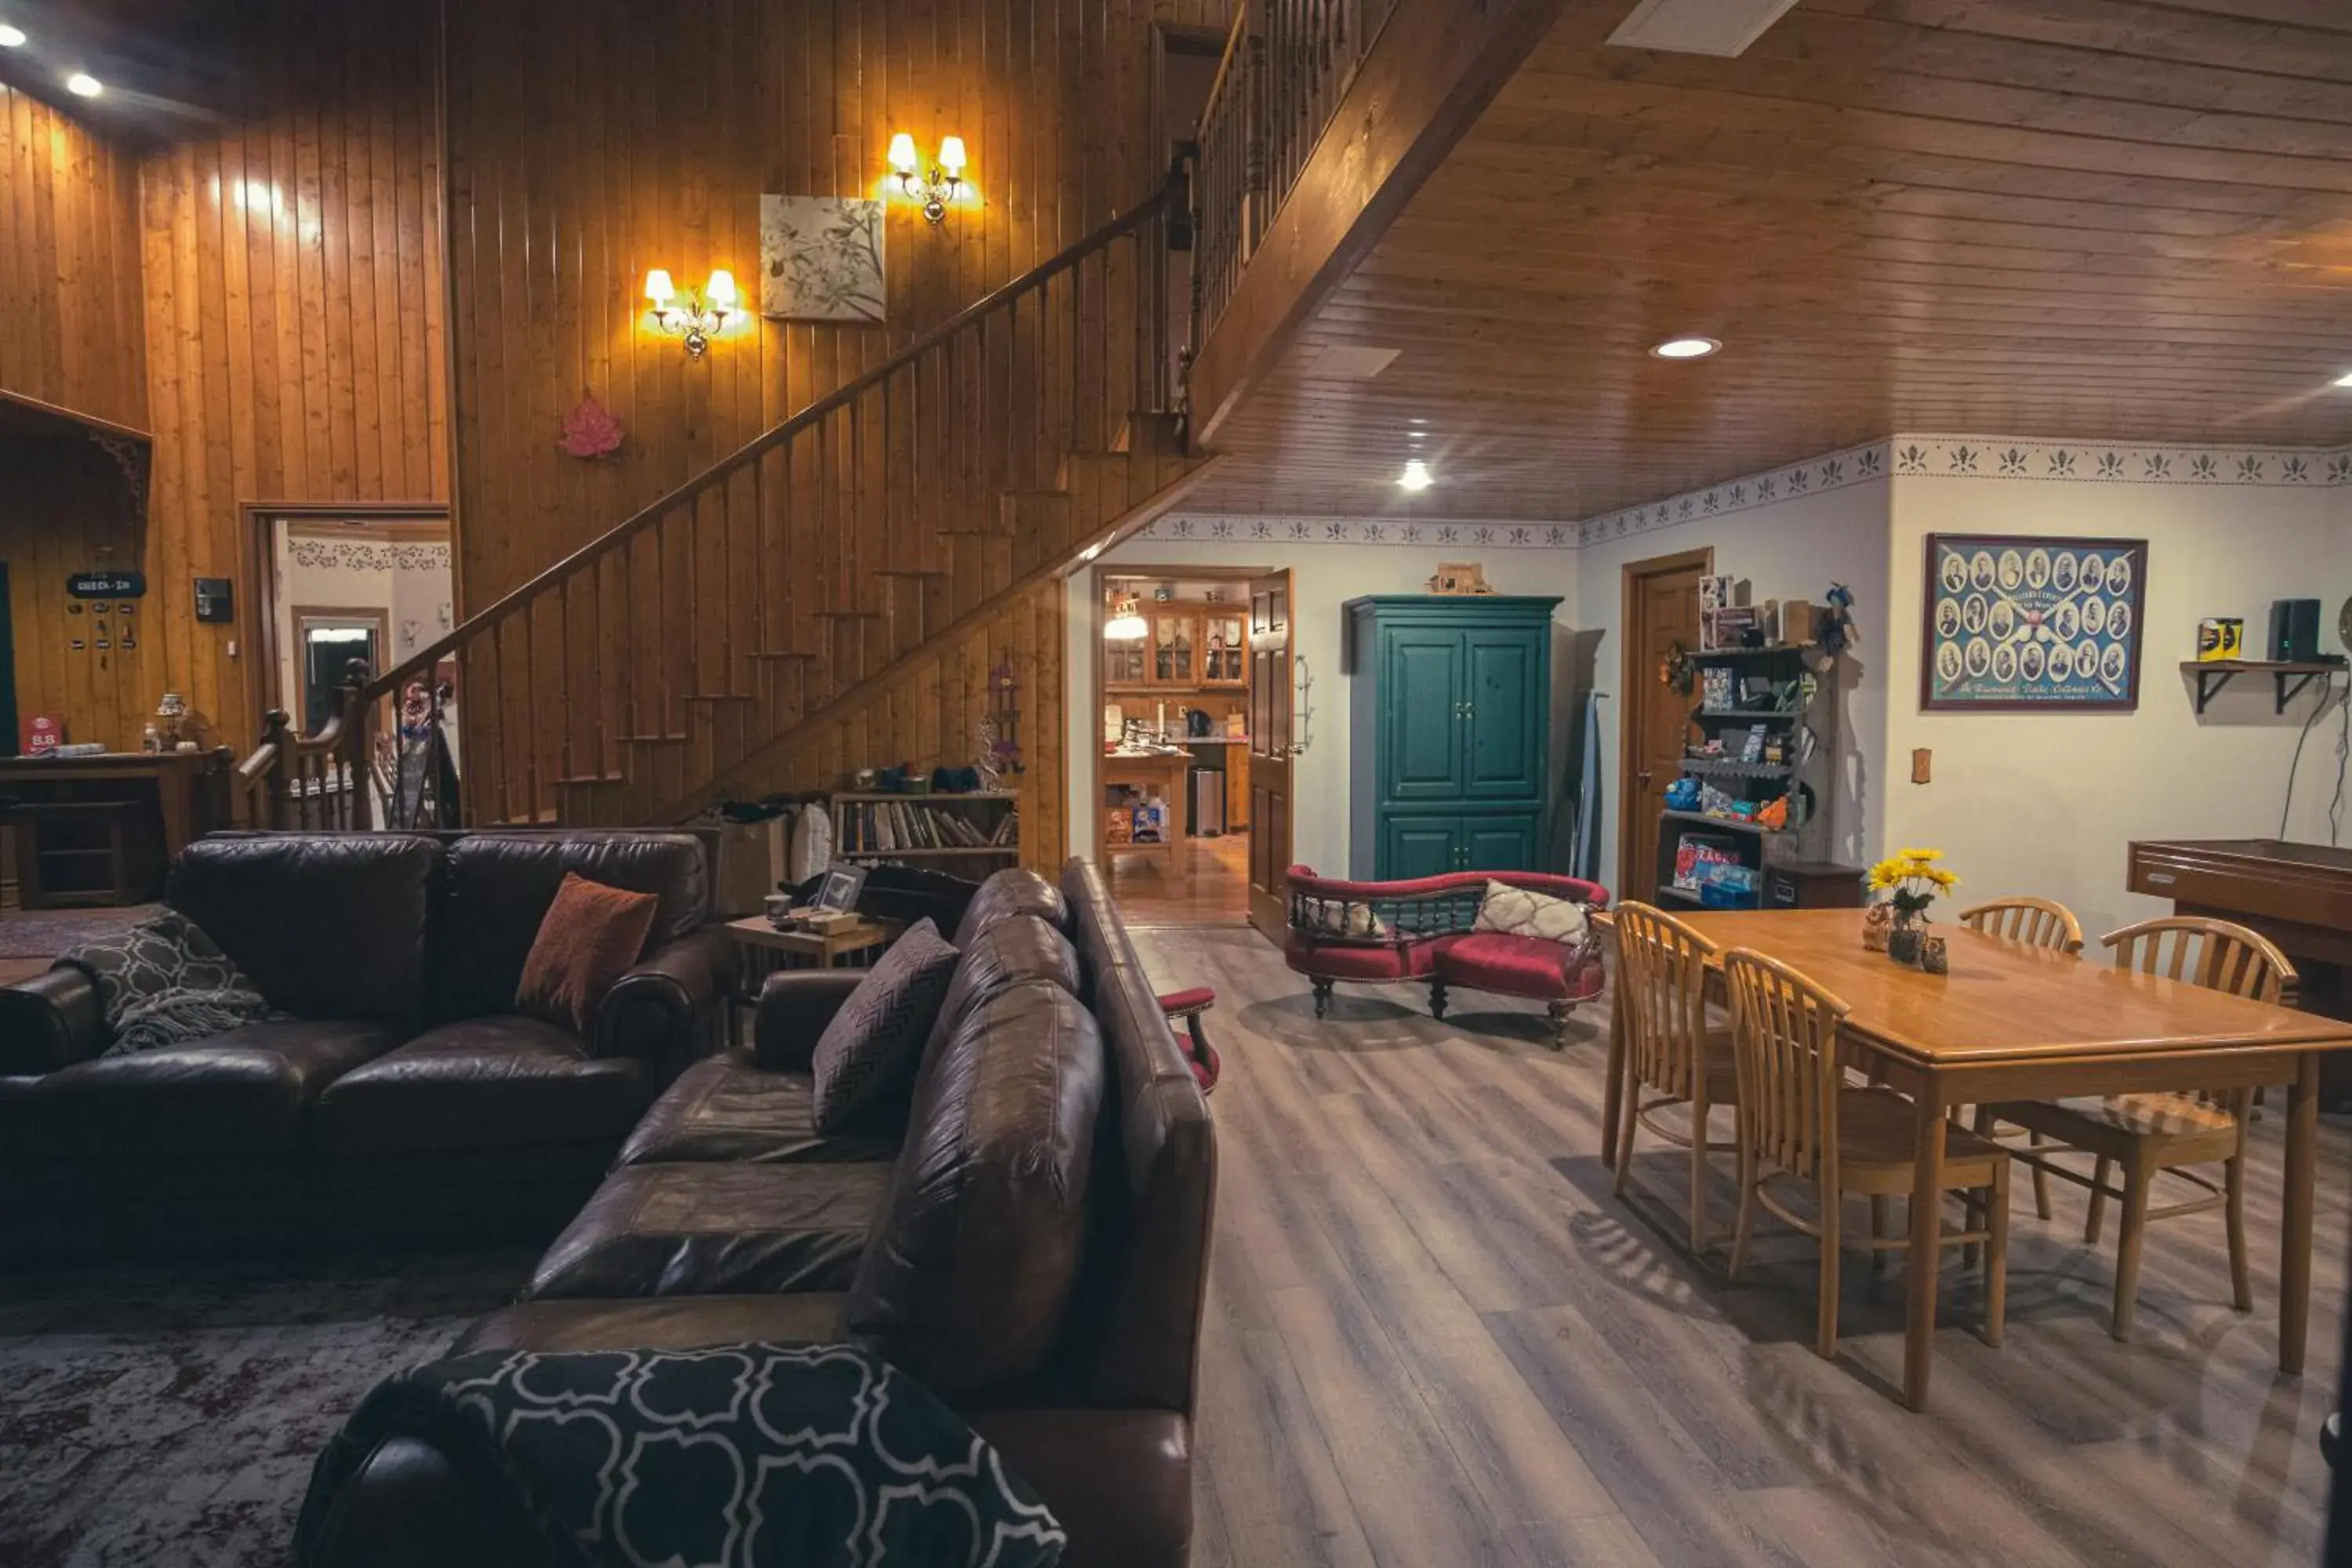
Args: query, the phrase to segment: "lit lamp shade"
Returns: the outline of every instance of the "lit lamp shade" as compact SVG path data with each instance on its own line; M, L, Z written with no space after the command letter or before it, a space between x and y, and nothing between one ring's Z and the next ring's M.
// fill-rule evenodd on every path
M1107 641L1129 641L1140 640L1148 635L1148 624L1140 614L1139 601L1130 596L1116 602L1113 607L1113 614L1104 626L1104 637Z
M708 303L722 309L732 310L737 306L740 298L736 283L730 269L716 269L710 274L706 289Z
M887 157L891 168L902 174L912 174L918 168L918 157L911 133L902 132L893 136L888 145Z
M656 268L649 270L646 277L645 290L646 299L658 306L667 305L674 300L676 292L671 277L667 269Z
M960 136L949 135L942 140L940 153L940 166L949 176L961 176L967 163L967 155L964 142Z

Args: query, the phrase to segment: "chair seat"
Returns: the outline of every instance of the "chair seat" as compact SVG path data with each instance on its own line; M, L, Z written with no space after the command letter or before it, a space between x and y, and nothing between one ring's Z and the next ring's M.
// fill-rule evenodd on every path
M1164 1013L1171 1016L1181 1016L1202 1011L1213 1005L1217 996L1214 988L1199 986L1159 994L1158 1000Z
M2157 1092L2074 1099L2054 1102L2011 1102L1988 1107L1994 1117L2093 1153L2123 1159L2136 1142L2153 1139L2167 1146L2158 1152L2162 1163L2187 1163L2227 1158L2234 1152L2239 1134L2238 1122L2227 1107L2182 1093Z
M1917 1148L1915 1102L1889 1088L1842 1088L1839 1101L1839 1172L1841 1187L1847 1191L1888 1194L1910 1192ZM1996 1167L2008 1158L2007 1151L1987 1139L1961 1128L1947 1126L1943 1184L1948 1188L1989 1186Z
M638 1122L615 1162L618 1166L727 1162L788 1163L886 1162L895 1159L901 1138L887 1116L869 1117L854 1131L823 1133L815 1125L813 1079L806 1073L767 1072L729 1058L712 1058L684 1071Z
M1543 1000L1584 1000L1598 993L1601 975L1587 969L1588 949L1550 940L1486 931L1438 939L1435 973L1448 983L1497 994Z

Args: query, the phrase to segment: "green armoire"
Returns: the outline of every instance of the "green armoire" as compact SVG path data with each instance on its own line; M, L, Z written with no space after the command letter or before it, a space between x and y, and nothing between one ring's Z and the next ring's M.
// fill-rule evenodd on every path
M1343 663L1351 683L1351 878L1392 881L1460 871L1542 869L1549 801L1550 635L1558 596L1377 595L1347 602Z

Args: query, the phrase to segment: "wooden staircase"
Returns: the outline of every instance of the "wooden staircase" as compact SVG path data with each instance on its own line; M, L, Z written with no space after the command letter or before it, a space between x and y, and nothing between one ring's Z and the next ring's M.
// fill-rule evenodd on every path
M1129 213L930 331L516 589L356 692L349 730L355 757L381 750L398 693L429 683L430 727L456 730L464 822L626 826L679 820L718 797L838 781L810 777L812 757L833 759L863 707L895 702L911 685L940 708L930 755L839 756L841 767L912 761L956 767L973 758L978 700L971 644L1038 603L1076 559L1159 516L1199 479L1210 460L1186 450L1169 327L1170 243L1188 227L1181 177Z

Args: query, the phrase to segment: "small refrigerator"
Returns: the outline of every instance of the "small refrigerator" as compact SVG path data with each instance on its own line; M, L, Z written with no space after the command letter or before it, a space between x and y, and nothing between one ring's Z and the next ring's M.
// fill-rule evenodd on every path
M1194 837L1221 836L1225 832L1225 795L1226 775L1222 766L1206 766L1196 763L1188 774L1188 832Z

